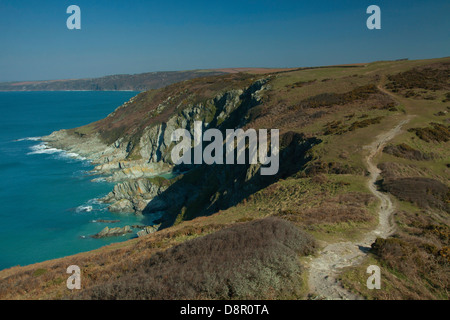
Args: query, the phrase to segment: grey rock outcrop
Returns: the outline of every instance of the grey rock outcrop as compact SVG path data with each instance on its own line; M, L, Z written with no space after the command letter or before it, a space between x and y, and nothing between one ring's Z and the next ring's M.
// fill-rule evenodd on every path
M103 230L96 234L91 237L95 238L101 238L113 236L120 236L125 234L132 233L132 230L130 226L125 226L123 227L119 227L113 228L105 227Z
M112 212L121 213L131 213L135 212L133 203L129 200L125 199L121 199L121 200L115 202L109 206L108 205L108 210Z
M134 179L116 184L113 190L107 195L99 200L106 203L112 203L108 208L111 212L128 213L141 213L147 206L150 201L155 197L159 195L166 190L169 184L159 183L154 183L151 179L143 178L138 179Z
M137 233L138 237L142 237L149 234L156 232L161 225L162 224L157 224L159 225L148 226L144 227L144 229L138 232Z

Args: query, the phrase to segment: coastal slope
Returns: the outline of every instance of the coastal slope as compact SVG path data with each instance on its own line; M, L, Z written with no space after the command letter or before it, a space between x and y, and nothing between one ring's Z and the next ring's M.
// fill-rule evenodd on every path
M450 58L404 61L383 61L365 64L286 70L264 73L237 72L185 81L138 94L104 119L81 127L59 131L42 138L51 146L77 153L91 160L95 165L95 172L117 184L102 201L110 203L112 209L128 214L162 214L157 222L159 230L138 238L89 252L29 266L0 270L0 297L5 299L22 298L129 298L122 293L132 291L134 280L146 289L137 298L171 298L163 295L175 282L183 284L183 290L173 294L172 298L247 299L256 298L291 299L324 299L353 298L376 299L448 299L449 267L449 144ZM193 133L194 121L202 121L204 129L280 129L280 170L273 176L260 176L261 165L175 165L169 156L174 144L170 138L174 129L183 128ZM230 268L229 259L241 259L245 256L231 254L227 246L222 253L216 243L238 239L247 244L261 236L265 239L247 260L242 260L242 269ZM65 286L65 268L73 263L83 268L83 291L71 292ZM382 271L382 290L369 290L366 286L368 265L378 265ZM159 283L150 275L160 267L171 265L173 261L185 261L166 270ZM327 254L349 260L337 265L328 263ZM236 252L245 252L248 247L235 244ZM220 282L214 275L218 269L223 271ZM167 179L160 175L171 172L176 177ZM344 252L344 243L350 244L352 252ZM265 248L269 254L267 259L260 254ZM264 291L256 283L266 283Z

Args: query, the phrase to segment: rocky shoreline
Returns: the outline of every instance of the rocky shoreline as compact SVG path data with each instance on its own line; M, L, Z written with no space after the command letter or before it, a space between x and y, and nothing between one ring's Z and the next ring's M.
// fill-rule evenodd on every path
M141 230L137 232L137 236L140 237L156 232L160 226L160 223L159 225L145 226L137 225L111 228L107 226L98 233L94 235L90 236L93 238L102 238L114 236L122 236L134 232L131 230L136 229L141 229Z
M108 208L111 212L133 214L142 214L148 204L152 201L154 197L159 195L166 190L169 184L168 180L159 175L171 174L172 165L163 162L149 163L143 160L135 161L127 161L125 152L121 148L119 143L116 147L107 145L101 142L96 136L85 138L75 136L66 130L61 130L55 132L48 136L40 138L50 146L50 147L60 149L70 153L76 154L87 159L95 167L90 173L98 177L92 180L103 179L106 181L115 183L113 190L105 196L97 200L101 202L109 204ZM157 209L164 206L160 203L159 205L155 202Z
M113 190L108 195L98 200L105 203L112 203L108 208L111 212L123 213L130 212L143 212L149 203L151 201L157 196L167 189L168 184L163 185L159 185L153 182L152 179L144 178L137 179L131 179L128 181L121 182L115 185Z
M243 127L246 121L245 116L249 109L259 104L262 97L262 92L268 88L268 77L254 81L246 87L229 89L228 91L219 92L211 99L205 101L189 103L181 105L177 96L183 94L175 90L173 96L166 96L150 113L149 119L154 121L133 130L133 135L128 134L114 135L114 141L105 139L105 131L110 129L110 123L114 124L117 118L123 119L124 114L133 114L142 94L132 98L117 109L106 118L95 123L79 128L57 131L40 139L50 147L56 148L78 155L88 160L95 166L91 173L100 177L92 180L101 179L115 183L113 190L98 201L109 204L108 208L111 212L129 214L140 214L164 212L174 205L173 201L177 196L177 188L173 188L169 196L162 195L177 179L164 179L161 175L173 173L174 165L171 159L171 151L175 143L171 140L172 134L176 129L185 129L193 134L195 121L202 121L203 129L227 127ZM131 229L109 228L94 236L99 237L129 233ZM153 225L140 231L141 236L155 231ZM176 103L175 111L168 112L163 120L156 120L171 107L172 111ZM189 195L182 192L184 198ZM107 128L101 130L103 124Z
M171 139L173 132L177 129L188 129L193 135L194 121L203 120L204 128L217 127L239 109L247 109L258 104L261 98L261 92L266 89L267 77L256 81L247 88L235 89L220 93L210 100L186 105L180 110L171 114L165 121L155 123L144 128L142 133L137 142L129 140L126 136L121 136L110 144L106 143L97 130L84 134L82 128L57 131L40 139L50 146L77 154L89 160L95 167L92 173L100 176L104 176L106 181L116 183L114 190L100 200L106 203L110 203L109 209L114 212L131 213L141 214L153 199L167 189L170 183L151 179L172 172L174 165L171 160L171 149L174 144ZM152 117L156 117L167 109L175 98L169 96L154 109ZM126 102L106 118L114 118L118 112L129 109L137 101L137 96ZM157 211L167 206L158 199L152 205L153 211ZM130 158L134 149L140 150L136 160ZM215 112L211 119L211 110ZM240 122L233 125L240 127Z

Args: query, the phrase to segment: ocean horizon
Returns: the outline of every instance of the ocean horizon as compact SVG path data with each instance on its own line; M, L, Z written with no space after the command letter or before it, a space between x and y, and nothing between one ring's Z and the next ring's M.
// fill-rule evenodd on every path
M13 92L0 92L0 109L3 113L0 130L0 168L2 179L0 186L0 270L19 265L25 265L96 249L108 244L125 240L135 236L131 234L125 236L96 239L91 237L106 226L115 227L140 224L143 216L110 213L106 205L95 200L111 191L114 185L101 179L90 172L93 168L88 160L76 154L49 147L39 138L57 130L78 127L103 118L139 92L133 91L41 91L25 92L15 91ZM120 220L116 223L103 223L98 220Z

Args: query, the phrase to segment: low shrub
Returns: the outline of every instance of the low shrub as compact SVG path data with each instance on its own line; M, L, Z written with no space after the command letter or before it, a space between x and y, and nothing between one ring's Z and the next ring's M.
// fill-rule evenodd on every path
M303 287L300 275L303 270L298 260L299 255L306 255L314 252L316 245L312 237L301 231L290 222L271 217L260 220L239 224L196 239L190 240L164 251L154 254L134 271L114 280L83 291L77 298L88 299L261 299L298 297Z
M404 95L408 97L415 96L414 92L411 90L416 88L435 91L447 88L449 84L450 74L450 70L448 65L443 65L433 68L429 67L420 69L416 68L393 75L388 76L389 82L386 87L394 92L397 92L401 90L408 90Z
M423 128L411 128L407 131L413 132L421 139L427 142L435 141L438 142L446 142L450 140L450 126L446 126L442 124L433 122L432 121L431 126Z
M434 179L419 177L407 177L405 178L396 178L384 180L382 184L383 189L391 193L401 200L410 202L415 204L422 208L436 208L450 213L450 192L448 187L444 184Z
M371 94L379 93L378 88L372 84L361 86L348 92L339 94L340 93L323 93L306 99L301 102L300 106L306 108L315 108L328 106L339 105L343 105L359 100L367 99Z
M404 143L400 143L402 144L394 145L390 145L386 146L383 150L383 152L396 156L396 157L419 161L426 160L431 160L435 158L434 154L423 153L416 149L415 149Z

